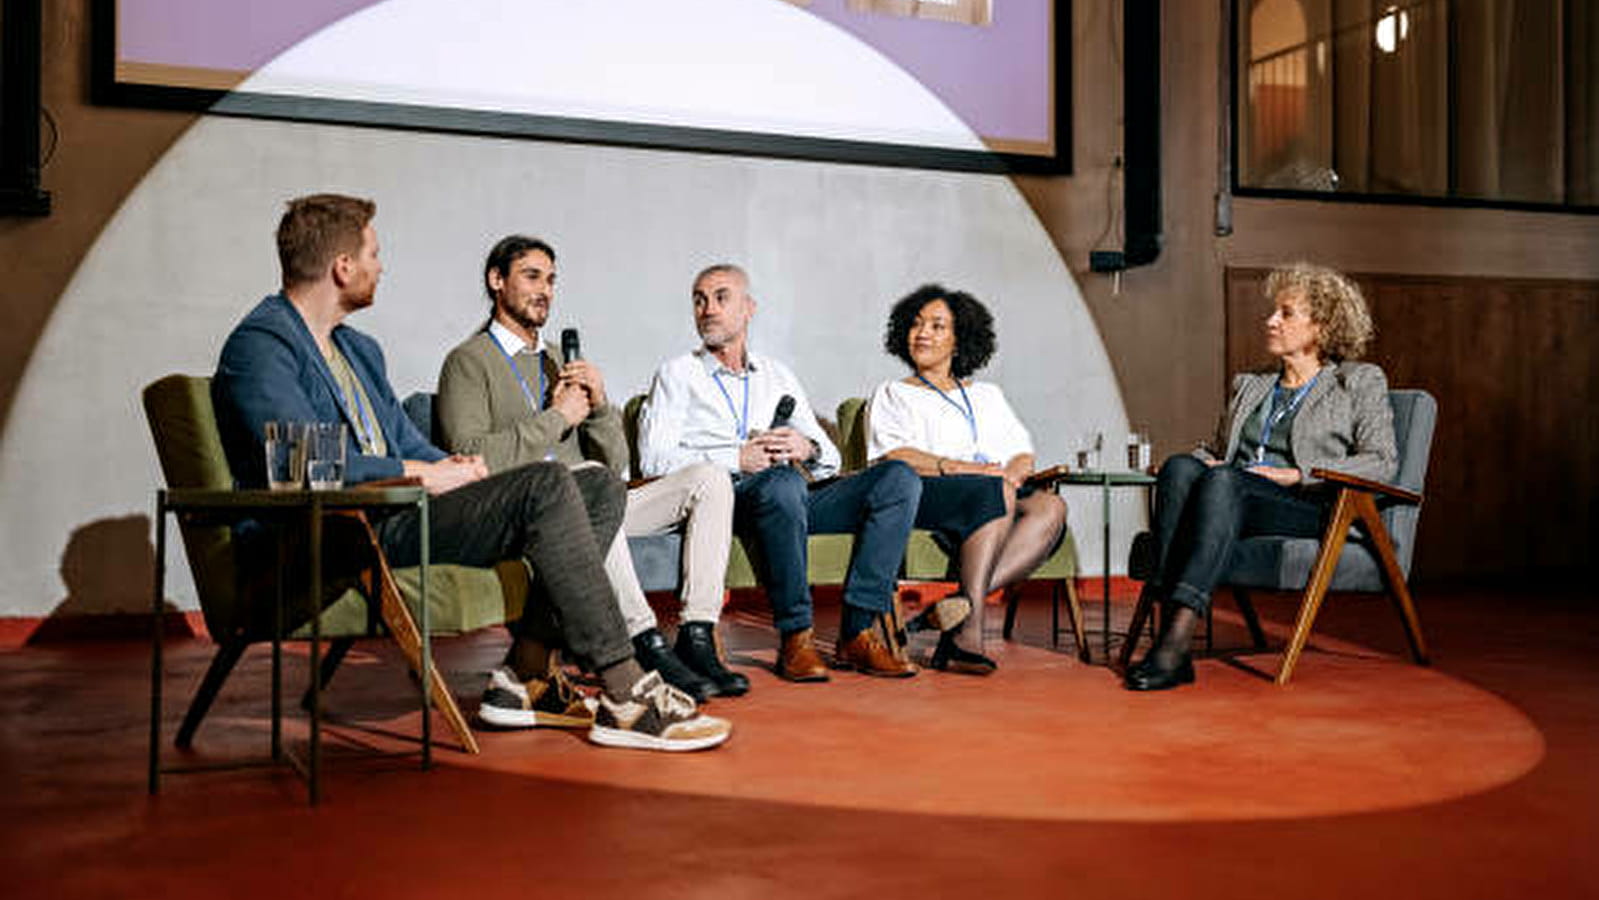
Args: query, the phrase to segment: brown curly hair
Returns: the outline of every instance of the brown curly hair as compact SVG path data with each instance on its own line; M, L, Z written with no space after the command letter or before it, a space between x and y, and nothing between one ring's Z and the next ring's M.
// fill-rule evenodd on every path
M1366 302L1360 289L1351 279L1332 269L1304 262L1298 262L1272 270L1264 283L1263 294L1269 300L1273 300L1284 291L1295 290L1303 292L1309 307L1311 318L1321 329L1319 351L1322 358L1337 362L1358 359L1375 335L1375 328Z

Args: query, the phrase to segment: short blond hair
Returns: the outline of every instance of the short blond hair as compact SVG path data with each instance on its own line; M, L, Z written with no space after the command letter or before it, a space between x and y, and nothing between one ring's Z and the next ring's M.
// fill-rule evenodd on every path
M1358 359L1375 335L1375 328L1367 304L1359 287L1348 277L1330 268L1303 262L1296 262L1273 270L1265 280L1263 292L1267 300L1274 300L1284 291L1301 291L1306 299L1311 318L1321 329L1319 352L1323 358L1338 361Z

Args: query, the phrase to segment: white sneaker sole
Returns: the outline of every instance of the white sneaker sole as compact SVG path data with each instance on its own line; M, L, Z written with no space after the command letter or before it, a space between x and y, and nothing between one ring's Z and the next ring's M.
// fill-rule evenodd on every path
M495 728L514 729L523 729L541 727L564 728L591 728L594 720L590 717L580 717L530 710L513 710L486 705L479 708L477 717L485 724Z
M701 750L717 746L726 741L731 733L731 729L703 737L687 739L677 739L651 735L635 731L594 725L590 729L588 735L590 741L601 746L671 752L683 752Z

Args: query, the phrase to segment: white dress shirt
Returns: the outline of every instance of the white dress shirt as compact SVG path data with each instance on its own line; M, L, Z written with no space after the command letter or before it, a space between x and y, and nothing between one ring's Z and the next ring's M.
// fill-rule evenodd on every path
M507 355L514 356L527 345L525 341L506 326L495 319L490 322L487 331L496 339ZM535 347L531 351L536 354L539 348Z
M1017 454L1034 453L1030 436L1009 405L998 385L978 381L965 386L965 397L969 399L973 420L968 420L965 401L959 389L941 394L923 385L892 381L879 385L871 397L867 419L868 438L867 457L874 461L899 448L911 448L951 459L992 462L1004 465Z
M750 352L744 374L734 373L703 348L665 362L656 372L639 423L640 468L645 476L664 475L695 462L710 461L732 472L739 472L739 449L748 436L769 428L780 399L785 394L796 399L790 425L821 448L819 458L805 464L813 475L824 478L838 471L840 453L824 433L800 384L790 370L779 362Z

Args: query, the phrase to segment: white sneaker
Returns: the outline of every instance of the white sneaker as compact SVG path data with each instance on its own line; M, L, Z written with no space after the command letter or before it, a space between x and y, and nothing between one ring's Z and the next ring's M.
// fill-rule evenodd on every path
M594 721L594 706L566 678L559 668L553 668L551 677L521 682L509 667L500 666L492 672L478 711L479 717L484 724L500 728L556 727L573 728L590 727Z
M731 735L731 724L726 720L700 713L689 695L667 683L657 672L650 671L632 686L629 701L617 703L602 693L588 737L592 742L606 746L666 751L689 751L711 748L724 742Z

